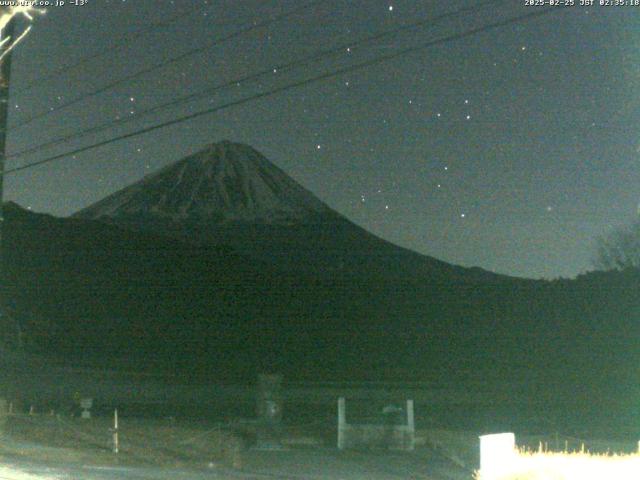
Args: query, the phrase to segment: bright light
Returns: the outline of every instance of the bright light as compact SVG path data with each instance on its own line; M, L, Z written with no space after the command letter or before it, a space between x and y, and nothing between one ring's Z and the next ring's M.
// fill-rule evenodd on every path
M30 25L16 38L12 38L5 35L5 30L10 21L17 15L22 15L32 22L33 20L33 14L45 14L44 10L36 8L32 6L7 6L3 7L0 7L0 47L6 47L0 57L0 63L4 58L4 57L16 47L30 31L32 25Z
M512 471L517 459L517 451L515 445L515 435L511 433L495 434L480 436L480 466L482 475L480 480L485 480L502 479L504 476Z
M627 480L637 480L640 476L640 455L594 455L586 453L566 453L544 452L529 453L519 452L515 461L509 463L509 471L498 477L481 473L477 478L484 480L532 480L537 479L572 480L600 480L604 479Z
M481 437L481 470L475 475L477 480L600 480L604 479L627 480L636 480L640 478L640 453L627 455L607 455L591 454L587 452L546 452L542 451L530 452L514 449L513 434L500 434Z
M29 473L15 468L9 465L6 466L0 466L0 478L6 479L17 480L57 480L58 477L54 476L45 475L41 475L34 473Z

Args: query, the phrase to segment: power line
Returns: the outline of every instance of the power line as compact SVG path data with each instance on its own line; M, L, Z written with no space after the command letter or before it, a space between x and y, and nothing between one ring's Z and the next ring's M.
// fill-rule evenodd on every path
M43 82L49 81L96 59L106 55L111 54L125 47L130 43L144 35L157 29L167 27L179 20L200 10L200 8L195 8L182 11L171 17L158 22L153 23L133 33L123 35L112 45L93 54L82 57L75 63L69 65L65 65L51 71L41 76L37 79L15 90L13 94L19 94L30 90L35 86L39 85ZM205 9L209 8L208 5Z
M134 116L110 121L70 134L61 136L38 145L20 151L10 155L6 158L14 158L38 151L51 146L74 139L80 138L116 126L136 121L149 114L194 100L194 99L209 95L225 88L255 80L263 76L272 75L274 71L281 72L319 60L325 57L335 55L384 38L395 35L404 31L427 25L432 25L449 18L478 11L488 5L496 3L501 3L506 0L486 0L471 7L467 7L433 17L406 24L397 28L362 38L357 40L319 51L309 56L262 70L256 73L222 83L191 94L186 95L165 103L160 104L138 112Z
M6 170L3 175L10 174L29 169L112 143L148 133L163 128L177 124L252 101L296 88L382 63L437 45L443 44L516 23L527 21L566 8L562 6L539 10L508 19L499 21L459 33L450 35L439 39L433 40L417 46L406 48L394 53L377 57L358 64L346 67L292 83L220 105L202 111L187 115L102 141L64 153L56 155L25 165Z
M107 91L117 86L130 81L157 70L176 63L196 54L207 50L214 46L221 44L238 37L244 34L260 28L265 27L296 14L326 0L314 0L304 5L261 22L254 22L248 26L203 46L195 48L157 64L121 78L101 87L51 109L32 116L12 126L11 130L31 123L36 120L44 117Z

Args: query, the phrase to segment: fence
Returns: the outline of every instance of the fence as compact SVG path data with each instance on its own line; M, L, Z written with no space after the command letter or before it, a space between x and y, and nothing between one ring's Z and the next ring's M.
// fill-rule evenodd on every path
M400 424L395 423L395 419L391 412L387 413L388 418L378 423L364 423L356 424L347 422L346 411L346 399L342 396L338 401L338 434L337 445L339 449L378 446L390 449L413 451L415 446L414 400L406 400L406 423Z

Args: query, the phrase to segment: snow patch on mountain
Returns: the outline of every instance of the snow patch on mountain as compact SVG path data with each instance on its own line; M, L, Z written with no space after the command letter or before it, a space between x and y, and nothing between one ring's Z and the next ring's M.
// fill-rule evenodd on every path
M314 195L292 179L253 148L242 144L224 141L210 145L201 151L170 165L132 185L111 195L73 215L83 218L116 220L120 219L151 218L181 222L187 221L223 223L230 222L277 224L297 223L335 213Z

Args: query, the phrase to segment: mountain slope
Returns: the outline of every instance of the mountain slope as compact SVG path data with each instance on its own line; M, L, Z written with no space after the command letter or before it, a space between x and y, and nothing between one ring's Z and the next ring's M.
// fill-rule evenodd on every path
M472 404L474 386L507 385L522 402L539 401L542 415L552 402L565 401L565 413L586 412L597 403L603 416L611 417L611 407L627 416L637 402L640 320L640 271L595 273L570 281L546 282L510 278L475 269L461 268L396 246L372 235L335 212L248 147L223 142L166 168L65 220L27 211L16 205L7 205L4 225L2 297L12 321L0 318L1 338L14 335L18 323L28 349L59 363L175 373L186 379L253 381L257 372L278 371L290 380L372 380L457 382L469 389Z
M290 271L237 253L228 247L194 244L178 239L83 219L61 219L29 212L14 205L6 208L5 260L3 297L9 301L14 317L21 322L30 350L50 353L65 362L127 363L139 367L173 369L222 376L249 378L260 369L278 368L291 377L373 377L399 371L408 372L423 362L449 369L451 359L477 355L490 337L485 332L506 330L510 317L502 316L505 286L471 285L442 279L429 281L416 277L393 278L378 269L364 276L344 269L325 276L302 271ZM518 295L519 282L508 287ZM475 337L473 348L469 348L470 339Z
M463 269L397 246L378 238L331 209L253 149L245 145L223 141L175 163L143 179L76 213L75 218L98 220L128 228L181 238L191 243L229 245L239 252L286 269L304 270L321 275L332 274L337 271L350 272L356 276L402 277L413 274L430 281L504 281L508 278L477 269Z
M474 388L496 388L517 399L516 412L532 413L525 402L538 401L541 416L548 414L549 405L563 405L562 415L592 415L594 404L609 426L612 415L625 425L638 400L637 378L640 361L636 340L640 332L640 272L590 274L573 281L547 282L463 282L442 277L436 281L415 276L387 277L384 271L358 276L344 269L322 277L314 273L287 271L219 246L202 245L89 220L56 218L30 212L13 205L6 208L2 296L14 319L20 323L28 351L48 356L50 363L178 374L183 380L253 382L258 372L278 371L289 380L358 380L425 381L463 385L470 394L461 399L475 405ZM3 322L2 340L13 332Z
M68 219L58 219L9 206L6 217L6 281L4 298L12 299L17 318L23 323L33 348L53 351L66 360L87 357L156 360L166 368L249 377L261 369L278 369L290 377L449 378L472 375L505 379L525 375L543 377L574 368L589 372L604 369L602 359L589 354L606 350L620 333L637 332L639 308L637 275L589 277L594 279L555 283L521 280L454 266L392 245L364 231L327 207L247 147L223 142L161 171ZM616 344L618 364L633 353L629 345Z
M82 218L107 218L117 220L141 220L147 217L177 222L194 221L219 223L238 222L269 224L286 224L316 221L321 215L332 215L331 210L319 200L252 148L239 144L224 141L217 144L212 144L203 150L171 165L79 212L74 216Z

